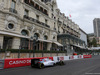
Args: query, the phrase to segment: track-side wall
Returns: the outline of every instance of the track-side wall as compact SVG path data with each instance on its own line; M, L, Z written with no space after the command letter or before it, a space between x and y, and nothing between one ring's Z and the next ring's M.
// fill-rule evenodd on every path
M19 58L17 59L10 59L0 60L0 69L14 68L16 67L29 66L31 65L31 59L35 59L33 58ZM70 60L80 59L87 58L92 58L92 55L77 55L73 56L61 56L47 57L34 57L37 58L41 59L48 58L55 61L56 62L59 60L65 61Z

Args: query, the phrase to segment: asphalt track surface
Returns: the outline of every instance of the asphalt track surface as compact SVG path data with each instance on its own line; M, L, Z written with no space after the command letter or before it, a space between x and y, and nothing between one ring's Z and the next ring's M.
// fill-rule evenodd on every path
M65 62L66 65L62 66L47 67L43 69L33 68L32 68L29 66L17 68L6 69L4 70L0 70L0 75L100 75L100 56L93 56L93 58L85 59L72 60L68 61Z

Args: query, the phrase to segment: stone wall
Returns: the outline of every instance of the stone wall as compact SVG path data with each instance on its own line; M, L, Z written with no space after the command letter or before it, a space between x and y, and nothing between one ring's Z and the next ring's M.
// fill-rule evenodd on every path
M34 57L47 57L60 56L66 56L66 53L34 53ZM13 58L18 58L19 53L18 55L18 53L13 53L7 52L9 53L0 53L0 59L3 59L8 58L6 59ZM33 57L33 53L20 53L20 58L29 58Z

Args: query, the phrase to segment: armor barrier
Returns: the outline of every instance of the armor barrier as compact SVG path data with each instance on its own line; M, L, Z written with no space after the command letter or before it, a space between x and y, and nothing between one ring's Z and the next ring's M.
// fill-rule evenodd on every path
M4 69L4 60L0 60L0 69Z

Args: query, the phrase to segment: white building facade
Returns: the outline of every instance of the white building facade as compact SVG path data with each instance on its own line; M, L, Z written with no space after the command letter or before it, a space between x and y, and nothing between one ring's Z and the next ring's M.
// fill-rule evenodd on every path
M56 0L0 0L0 34L0 45L2 48L3 49L17 49L22 48L20 49L43 50L55 50L59 47L58 46L62 47L63 46L60 41L58 43L58 39L57 36L61 34L68 34L73 36L79 39L80 37L80 35L79 26L73 22L72 21L72 20L65 16L64 13L61 13L57 6ZM74 41L74 44L78 44L79 40L77 41L78 40ZM70 40L73 45L73 39L71 40L70 38Z

